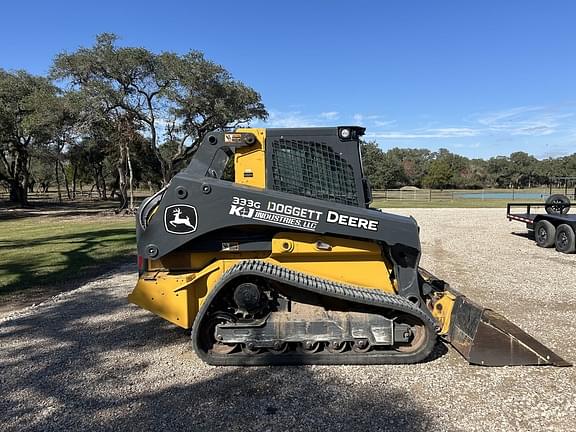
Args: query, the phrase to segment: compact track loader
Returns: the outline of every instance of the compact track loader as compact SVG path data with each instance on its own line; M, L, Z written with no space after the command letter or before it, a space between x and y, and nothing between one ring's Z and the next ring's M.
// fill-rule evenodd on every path
M189 166L173 178L168 186L142 203L137 216L139 280L129 300L183 328L191 328L193 349L202 360L215 365L323 364L368 364L411 363L423 361L431 354L439 336L457 349L470 363L482 365L570 365L499 314L479 306L418 266L421 252L418 225L414 219L370 209L371 190L363 174L359 140L365 128L344 126L328 128L276 129L238 129L233 132L213 132L206 135Z

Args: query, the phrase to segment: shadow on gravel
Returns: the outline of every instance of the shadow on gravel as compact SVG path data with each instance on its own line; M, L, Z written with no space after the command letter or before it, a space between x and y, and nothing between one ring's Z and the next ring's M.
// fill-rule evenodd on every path
M434 362L442 357L447 354L449 350L445 344L439 340L438 340L434 348L430 354L422 363Z
M535 238L534 235L534 231L529 231L525 232L511 232L512 235L519 237L526 238L532 240L536 239Z
M257 368L225 370L219 377L192 384L175 386L131 401L140 405L138 410L127 413L126 417L112 422L111 429L121 429L129 424L137 429L154 430L263 431L322 430L363 431L367 430L412 431L430 430L431 422L407 394L392 390L373 393L371 383L366 383L364 388L359 390L357 386L351 387L341 380L316 377L315 370L304 367L279 367L274 369Z
M366 367L297 367L215 368L204 365L190 352L189 333L131 305L113 288L97 288L75 293L69 298L41 308L31 315L0 322L0 421L3 430L220 430L224 431L267 430L378 430L419 431L430 430L433 419L426 416L410 396L410 389L400 392L389 385L395 382L394 367L375 367L370 374L378 380L366 378Z

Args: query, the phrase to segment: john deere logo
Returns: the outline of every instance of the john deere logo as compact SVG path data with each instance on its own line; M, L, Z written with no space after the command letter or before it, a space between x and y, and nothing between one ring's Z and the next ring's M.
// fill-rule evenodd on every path
M167 232L175 234L188 234L196 231L197 225L197 212L195 207L188 205L171 205L166 208L164 218L165 228Z

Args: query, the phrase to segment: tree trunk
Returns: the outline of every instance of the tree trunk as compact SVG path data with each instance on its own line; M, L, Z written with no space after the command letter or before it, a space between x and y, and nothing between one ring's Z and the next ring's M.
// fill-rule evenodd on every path
M99 176L97 168L94 168L94 178L95 182L90 192L90 197L95 186L96 187L99 199L102 199L102 194L100 186Z
M157 146L157 134L156 129L153 122L150 126L151 137L150 142L152 150L160 164L160 168L162 175L162 186L166 186L170 181L172 177L169 169L166 165L166 163L159 150ZM152 107L150 99L149 102L149 108L152 113Z
M72 198L75 199L76 199L76 195L77 177L77 165L74 165L73 171L72 186Z
M57 185L58 200L60 203L62 202L61 189L59 174L59 166L58 162L56 162L55 167L55 173Z
M18 181L13 180L9 182L10 188L9 198L10 202L19 204L23 206L28 206L27 191Z
M128 168L129 174L129 194L130 198L129 209L132 210L134 209L134 205L133 184L133 173L131 161L129 148L127 147L126 151Z
M104 200L108 200L107 193L107 189L105 179L103 173L103 167L99 165L98 170L98 175L100 179L101 188L100 188L102 193L100 197Z
M92 198L92 194L95 187L98 189L99 197L101 197L101 195L99 191L99 187L98 183L94 183L96 184L93 184L89 192L89 198Z
M65 186L67 194L68 200L71 200L72 198L68 180L64 167L61 161L59 159L58 163L63 176Z
M119 148L120 152L120 156L117 164L118 176L118 183L119 193L121 201L120 205L119 210L125 209L128 203L126 189L127 188L126 175L124 168L126 157L126 146L124 143L120 143Z
M28 169L29 159L28 153L25 149L19 148L14 158L10 164L6 162L5 158L2 159L5 165L7 164L7 170L11 178L7 179L10 186L10 202L18 203L22 206L28 206L28 193L29 173Z
M119 164L117 168L118 170L118 195L120 199L120 205L118 210L122 210L126 208L128 203L127 195L126 188L127 190L126 175L122 165Z

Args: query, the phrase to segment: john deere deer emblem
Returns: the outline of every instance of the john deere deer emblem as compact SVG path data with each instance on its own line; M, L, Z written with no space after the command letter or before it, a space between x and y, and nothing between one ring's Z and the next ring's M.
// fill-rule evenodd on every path
M191 205L171 205L166 208L164 218L165 228L167 232L175 234L188 234L194 232L197 226L197 215L196 208Z

